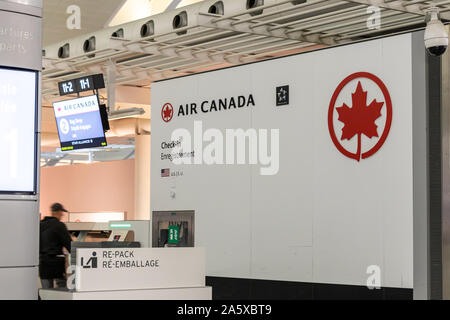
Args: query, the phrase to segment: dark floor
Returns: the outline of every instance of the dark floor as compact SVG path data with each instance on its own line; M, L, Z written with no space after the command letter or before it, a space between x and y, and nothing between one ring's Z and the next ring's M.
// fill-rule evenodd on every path
M400 288L383 288L371 290L364 286L342 285L279 281L216 277L206 277L206 284L213 287L213 299L218 300L325 300L331 299L346 300L354 299L359 300L412 300L413 296L413 290Z

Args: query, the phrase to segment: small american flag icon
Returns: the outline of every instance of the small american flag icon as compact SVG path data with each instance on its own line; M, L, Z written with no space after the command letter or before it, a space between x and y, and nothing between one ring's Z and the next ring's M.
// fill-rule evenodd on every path
M161 169L161 177L169 177L170 175L170 169Z

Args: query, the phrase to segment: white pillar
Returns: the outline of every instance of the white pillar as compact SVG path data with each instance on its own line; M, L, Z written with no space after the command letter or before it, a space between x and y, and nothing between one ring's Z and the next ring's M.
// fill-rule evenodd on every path
M136 135L135 142L135 213L134 220L150 220L150 154L151 135Z
M18 152L16 158L28 161L33 161L37 169L34 178L36 182L35 191L23 195L7 194L0 194L0 224L2 228L0 235L0 300L18 299L23 300L37 300L38 296L39 230L39 193L40 123L33 132L28 132L26 138L31 142L36 136L38 147L32 160L20 152L21 145L13 140L12 145ZM39 79L42 66L42 0L0 0L0 30L5 31L0 33L0 64L4 66L21 68L38 72ZM0 100L13 101L15 94L8 96L0 94ZM20 118L11 121L12 129L19 128ZM40 94L38 91L38 114L32 115L40 120ZM9 169L4 165L1 169L0 180ZM17 161L12 160L11 166L19 165ZM2 152L8 152L4 147L2 142ZM24 113L22 109L18 108L17 113ZM0 118L5 115L0 109ZM21 180L16 177L11 177L12 180Z

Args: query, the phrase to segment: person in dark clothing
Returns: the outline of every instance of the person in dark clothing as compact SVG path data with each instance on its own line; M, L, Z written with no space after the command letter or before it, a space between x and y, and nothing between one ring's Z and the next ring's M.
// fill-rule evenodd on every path
M39 275L41 280L42 288L54 288L54 282L56 282L58 288L63 288L66 286L65 273L65 257L62 249L65 248L70 252L71 246L71 238L66 226L60 220L62 216L67 211L60 203L56 203L51 206L52 217L45 217L40 224L40 248L39 271Z

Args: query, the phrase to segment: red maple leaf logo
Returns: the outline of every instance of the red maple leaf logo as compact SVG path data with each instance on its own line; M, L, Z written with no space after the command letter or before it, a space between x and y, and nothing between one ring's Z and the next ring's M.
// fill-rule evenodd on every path
M171 104L168 103L163 106L161 113L163 121L167 122L171 121L171 120L173 116L173 108Z
M164 118L170 118L172 113L172 111L169 107L165 107L167 108L163 111L164 115Z
M345 124L342 130L341 140L345 139L350 140L356 135L358 136L357 159L359 161L361 157L361 135L363 134L368 138L378 137L377 126L374 121L380 117L381 117L381 109L385 102L378 102L374 99L367 107L367 91L364 91L360 82L359 81L356 90L352 95L352 108L349 107L344 103L341 107L335 108L339 115L338 120Z

